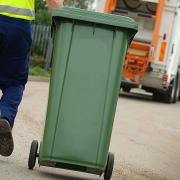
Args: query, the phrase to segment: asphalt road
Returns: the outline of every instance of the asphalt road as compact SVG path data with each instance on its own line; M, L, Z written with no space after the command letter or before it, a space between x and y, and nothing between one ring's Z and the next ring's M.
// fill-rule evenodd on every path
M135 94L131 93L131 94L121 96L118 102L111 145L110 150L115 153L116 158L114 171L112 180L165 180L167 179L180 180L180 102L175 105L170 105L154 102L151 100L151 96ZM47 104L48 90L49 83L45 82L29 82L26 89L23 100L20 107L13 132L15 143L15 150L11 157L8 158L0 157L0 180L86 180L101 179L96 176L87 174L44 167L39 168L37 164L33 171L28 170L27 166L30 144L33 139L41 140Z

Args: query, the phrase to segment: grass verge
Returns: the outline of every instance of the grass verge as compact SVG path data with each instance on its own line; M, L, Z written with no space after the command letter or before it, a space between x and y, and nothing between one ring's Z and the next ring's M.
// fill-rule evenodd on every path
M29 75L34 76L38 76L41 77L39 76L44 77L50 77L50 72L49 72L45 70L40 67L30 67L29 70Z

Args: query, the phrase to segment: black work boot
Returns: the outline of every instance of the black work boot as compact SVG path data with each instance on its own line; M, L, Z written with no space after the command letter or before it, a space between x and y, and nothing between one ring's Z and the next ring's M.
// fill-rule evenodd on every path
M5 119L0 119L0 155L5 156L6 156L6 157L11 155L13 151L14 147L14 144L13 139L12 132L9 122Z

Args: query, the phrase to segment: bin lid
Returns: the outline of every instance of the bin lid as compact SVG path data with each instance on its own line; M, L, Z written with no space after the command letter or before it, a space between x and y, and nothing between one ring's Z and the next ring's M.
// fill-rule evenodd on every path
M138 24L132 19L131 18L119 15L108 14L91 11L80 9L75 8L63 7L64 8L57 9L53 11L52 16L55 17L62 17L70 19L79 20L88 22L92 22L102 24L118 27L131 29L137 32L138 28Z

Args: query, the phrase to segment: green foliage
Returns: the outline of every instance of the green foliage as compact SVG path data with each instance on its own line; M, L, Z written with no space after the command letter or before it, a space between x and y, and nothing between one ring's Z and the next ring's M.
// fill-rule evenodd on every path
M37 12L39 10L43 10L45 7L45 2L42 0L35 0L35 11Z
M44 68L46 61L44 57L43 59L43 57L36 54L32 54L30 58L30 66L33 67L40 66L38 67Z
M50 73L47 71L39 67L30 67L29 71L29 75L33 76L37 76L48 77L50 76Z
M36 16L35 23L37 24L50 25L51 23L51 15L46 9L44 10L39 10L36 12Z
M42 0L36 0L35 3L35 8L36 16L35 23L37 24L50 25L51 23L51 15L48 11L44 1ZM64 0L65 5L71 7L81 8L84 9L88 9L88 7L95 1L93 0Z
M65 0L65 4L68 6L73 7L84 9L87 9L89 5L93 3L95 1L93 0Z
M37 54L32 54L30 58L30 62L29 75L33 76L37 76L48 77L50 76L50 68L49 70L49 71L48 71L44 69L46 61L45 58L44 58L41 56L35 55Z
M50 25L51 23L51 15L48 11L46 5L45 7L45 2L42 0L36 0L35 3L35 8L36 16L35 23L37 24Z

